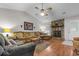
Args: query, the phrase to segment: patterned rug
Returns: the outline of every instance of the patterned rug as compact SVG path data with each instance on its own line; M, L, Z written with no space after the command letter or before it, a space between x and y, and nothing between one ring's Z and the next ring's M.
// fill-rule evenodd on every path
M45 42L41 42L43 43L40 43L36 46L35 51L38 52L42 51L48 47L49 45L49 44Z

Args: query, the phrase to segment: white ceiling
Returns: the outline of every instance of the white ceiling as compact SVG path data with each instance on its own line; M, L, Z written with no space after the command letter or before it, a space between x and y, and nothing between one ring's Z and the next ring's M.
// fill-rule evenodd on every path
M41 10L37 9L39 10L35 9L36 6L41 9L41 4L39 3L0 3L0 8L5 8L17 10L22 11L24 11L28 13L39 20L40 21L44 22L42 23L50 21L54 19L60 19L60 18L72 16L79 15L79 4L77 3L68 3L70 4L66 3L44 3L44 8L47 9L48 7L52 7L52 11L50 11L48 16L45 16L43 17L39 15L40 11Z

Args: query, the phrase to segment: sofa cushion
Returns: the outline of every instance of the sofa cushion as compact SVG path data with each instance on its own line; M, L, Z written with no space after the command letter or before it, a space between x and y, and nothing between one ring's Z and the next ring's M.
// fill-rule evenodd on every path
M10 39L9 42L13 45L17 45L17 43L12 39Z
M8 37L7 39L4 35L3 37L3 34L0 34L0 45L3 47L7 45L13 45L9 42Z
M11 51L12 50L12 52L10 54L10 56L21 56L24 55L22 56L28 55L26 56L30 55L29 56L33 55L33 54L36 44L35 45L32 41L31 43L23 44L25 45L16 46L12 47Z
M1 34L0 35L0 45L4 47L5 45L5 41Z
M4 51L5 50L1 47L3 46L0 46L0 57Z

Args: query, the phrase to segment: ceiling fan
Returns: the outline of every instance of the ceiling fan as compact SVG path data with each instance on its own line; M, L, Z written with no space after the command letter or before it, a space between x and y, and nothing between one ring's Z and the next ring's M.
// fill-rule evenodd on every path
M52 7L50 7L46 9L44 9L43 4L42 2L42 8L40 9L40 8L36 6L35 9L37 10L41 9L40 10L40 15L43 16L48 16L48 11L51 11L52 9Z

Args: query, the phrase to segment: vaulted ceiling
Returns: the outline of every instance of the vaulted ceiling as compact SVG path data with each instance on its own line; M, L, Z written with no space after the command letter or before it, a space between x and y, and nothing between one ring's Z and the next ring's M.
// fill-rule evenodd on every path
M49 7L52 7L52 14L55 13L56 14L57 12L57 15L61 17L63 14L63 12L66 12L66 15L64 16L70 16L74 15L79 14L79 4L77 3L44 3L44 7L45 9ZM37 7L41 9L41 3L0 3L0 8L5 8L17 10L28 12L30 14L34 16L39 17L39 16L35 14L40 12L38 11L40 10L36 10L35 7Z
M77 3L44 3L44 5L43 5L45 9L51 7L52 7L52 11L48 13L50 14L49 15L44 17L40 16L39 13L39 12L41 8L41 3L0 3L0 8L5 8L17 10L21 11L25 11L25 12L30 14L34 17L40 20L44 19L42 20L46 19L50 20L48 19L53 19L54 17L58 19L58 18L65 17L74 16L79 14L79 4ZM34 8L36 7L40 8L38 10Z
M43 23L52 21L50 20L60 19L66 17L74 16L79 15L79 4L77 3L44 3L43 7L45 8L43 9L46 9L50 7L53 9L47 13L49 13L48 16L43 16L43 17L38 14L40 14L40 10L42 6L41 7L41 3L0 3L0 8L13 9L14 10L23 11L31 15L35 18L39 20L38 21L42 22ZM35 9L35 7L38 7L40 9Z

